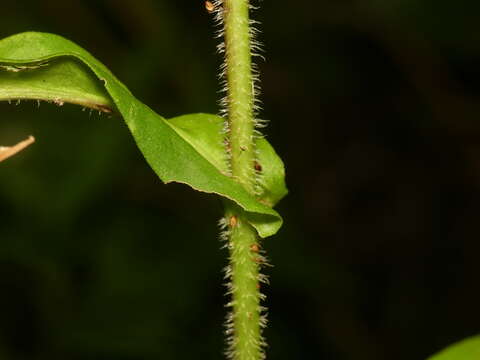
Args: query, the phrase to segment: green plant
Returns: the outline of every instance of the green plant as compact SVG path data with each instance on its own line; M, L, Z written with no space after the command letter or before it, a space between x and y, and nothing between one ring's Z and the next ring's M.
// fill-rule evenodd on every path
M273 207L287 192L284 182L284 168L281 160L267 141L259 136L255 129L259 122L255 119L257 74L252 70L251 51L259 46L254 40L249 17L249 0L216 0L213 4L208 2L207 6L214 14L226 41L219 46L220 52L225 53L224 80L226 96L222 102L224 117L208 114L189 114L166 120L135 98L125 86L102 64L86 51L73 43L57 35L32 32L22 33L0 40L0 100L14 101L31 100L50 102L59 106L69 103L123 117L144 157L156 173L165 183L174 182L184 183L196 190L219 195L225 204L225 216L221 219L222 236L227 242L230 262L226 272L231 300L229 304L232 309L228 322L228 357L238 360L255 360L264 358L261 328L265 323L260 300L259 282L266 282L267 278L260 274L260 267L265 261L259 240L275 234L282 224L282 219ZM26 144L0 151L0 161L13 154Z
M448 347L436 354L428 358L427 360L471 360L480 358L480 336L474 336L458 342Z

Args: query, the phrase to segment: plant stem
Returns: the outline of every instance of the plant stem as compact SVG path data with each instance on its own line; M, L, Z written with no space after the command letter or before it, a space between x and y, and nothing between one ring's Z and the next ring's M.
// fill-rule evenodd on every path
M254 167L255 153L253 109L254 101L251 53L251 44L249 22L249 0L223 0L223 14L226 62L227 97L229 138L232 174L249 192L254 193L255 176Z
M223 0L217 5L222 5L222 18L225 44L224 44L226 72L226 88L227 92L225 104L227 108L228 149L230 157L231 176L244 186L251 194L255 195L256 176L254 164L256 155L255 142L254 98L255 94L253 83L251 52L252 41L249 16L249 0ZM264 258L259 253L258 235L255 230L247 221L243 210L229 201L225 206L226 212L225 225L229 226L226 234L230 256L230 264L227 269L229 293L232 297L229 305L232 309L227 322L227 329L229 348L227 354L231 360L259 360L265 358L261 333L262 325L265 321L260 304L261 298L259 282L260 277L259 268Z
M261 321L264 321L261 314L259 284L259 263L263 257L258 254L259 246L257 242L257 234L251 225L246 221L243 211L234 204L230 203L226 206L226 215L229 222L229 234L228 245L230 256L230 262L226 274L229 278L228 291L231 296L229 305L232 309L227 321L228 348L227 355L233 360L258 360L264 358L262 346L263 342L261 335Z

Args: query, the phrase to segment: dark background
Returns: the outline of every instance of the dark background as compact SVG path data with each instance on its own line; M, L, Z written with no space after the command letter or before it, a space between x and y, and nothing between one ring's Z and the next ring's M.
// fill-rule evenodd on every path
M480 6L478 1L384 0L264 1L255 18L263 23L261 39L266 49L267 62L261 62L264 118L272 120L265 133L285 161L290 195L277 206L286 221L279 234L263 242L274 267L266 269L272 284L266 290L270 324L265 334L269 342L268 359L375 360L420 360L452 342L479 332L480 314L479 270L480 150ZM31 148L0 165L0 358L5 360L56 359L88 360L222 359L224 304L221 270L225 263L216 223L222 212L219 200L180 185L163 185L143 160L121 118L83 113L79 107L26 103L19 106L0 104L0 144L7 146L33 133L38 140ZM141 100L166 117L193 112L217 112L217 71L220 61L215 52L214 28L202 1L130 0L31 1L2 1L0 17L0 37L28 30L54 32L74 40L104 62Z

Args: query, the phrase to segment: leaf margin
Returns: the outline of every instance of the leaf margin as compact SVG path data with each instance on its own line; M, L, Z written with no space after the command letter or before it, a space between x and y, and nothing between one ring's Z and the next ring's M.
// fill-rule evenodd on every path
M256 229L260 237L264 238L275 234L283 224L283 219L273 208L260 202L230 177L220 173L216 174L216 168L202 157L194 156L196 162L194 166L207 173L208 181L197 179L193 182L173 174L171 170L166 170L158 160L157 156L152 149L166 147L166 143L156 144L153 138L158 141L158 130L167 132L169 137L173 139L178 135L178 139L170 142L181 144L180 153L189 153L191 145L181 138L168 121L137 99L121 81L117 79L110 70L87 51L69 40L54 34L35 32L24 32L7 37L0 40L0 66L24 66L47 63L59 58L73 58L83 66L87 67L103 84L106 91L129 128L137 145L148 163L164 183L175 182L185 184L198 191L215 194L235 202L246 211L249 221ZM31 57L32 52L37 54ZM7 52L10 57L5 57Z

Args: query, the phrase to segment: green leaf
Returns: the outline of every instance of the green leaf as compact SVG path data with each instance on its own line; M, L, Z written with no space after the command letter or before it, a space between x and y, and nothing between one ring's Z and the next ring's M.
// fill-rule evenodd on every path
M427 360L473 360L480 359L480 336L476 336L468 338L454 344L448 347L436 354L428 358Z
M262 187L260 196L256 198L248 193L241 185L228 176L228 170L222 145L221 126L221 119L214 115L200 114L184 116L167 121L133 96L127 88L101 63L86 51L75 44L57 35L31 32L11 36L0 41L0 100L11 100L32 99L49 101L59 105L66 103L76 104L106 112L119 113L127 124L137 144L150 166L165 183L172 182L184 183L199 191L217 194L235 202L247 212L250 221L261 237L270 236L277 232L283 222L280 215L271 207L286 194L283 164L266 140L258 140L259 160L262 167Z
M202 155L209 161L223 174L229 174L228 163L223 142L224 138L222 134L222 130L224 125L224 119L219 116L210 114L192 114L180 116L167 121L172 125L174 125L174 129ZM283 163L270 144L264 138L257 139L258 159L259 167L261 168L259 178L259 193L256 200L272 208L282 198L286 195L288 191L285 184L285 173Z

